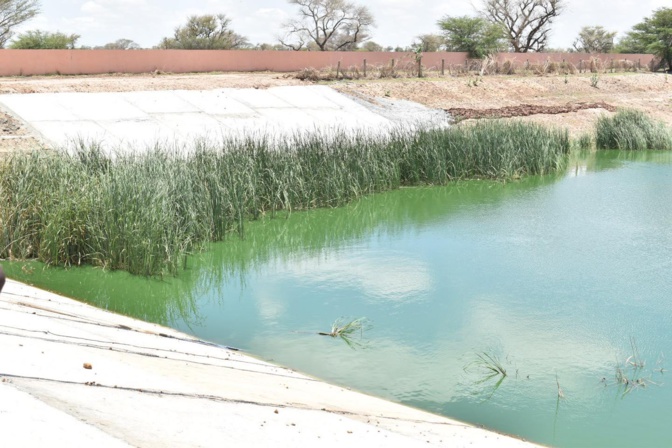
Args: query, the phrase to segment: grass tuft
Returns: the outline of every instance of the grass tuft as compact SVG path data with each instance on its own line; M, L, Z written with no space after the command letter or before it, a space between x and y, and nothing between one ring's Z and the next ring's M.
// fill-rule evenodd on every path
M596 127L596 149L643 150L672 150L672 131L662 123L654 120L639 110L621 110L611 117L603 116L599 118Z

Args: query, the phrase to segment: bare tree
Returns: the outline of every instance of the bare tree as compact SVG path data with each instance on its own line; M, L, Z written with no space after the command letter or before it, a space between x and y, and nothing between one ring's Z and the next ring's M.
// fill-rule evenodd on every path
M4 48L7 42L12 38L13 34L12 29L16 26L36 16L40 11L39 9L40 5L39 0L0 0L0 48Z
M563 12L566 0L483 0L483 14L489 21L503 26L506 32L509 43L513 51L521 53L533 51L543 51L547 44L552 22Z
M289 3L299 6L298 18L284 24L285 36L278 39L281 44L294 50L298 50L315 45L319 51L345 51L357 49L358 44L367 41L370 37L368 33L371 27L375 26L375 21L367 6L360 6L344 0L288 0Z

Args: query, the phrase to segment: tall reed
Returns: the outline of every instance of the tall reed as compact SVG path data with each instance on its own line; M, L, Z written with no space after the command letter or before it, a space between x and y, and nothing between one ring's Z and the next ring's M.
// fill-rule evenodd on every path
M232 139L216 146L197 141L192 148L174 148L159 146L137 154L122 152L110 155L94 144L82 144L71 150L12 155L0 165L0 259L38 259L52 265L66 266L87 264L149 276L177 273L185 265L187 255L202 248L204 243L223 240L231 233L244 234L245 222L283 210L291 211L340 206L361 196L405 186L448 183L453 180L477 178L500 179L553 172L563 165L570 146L567 133L524 123L482 122L470 127L393 133L382 136L340 133L328 136L300 135L274 142L267 138Z
M672 150L672 131L662 123L654 120L642 112L636 110L627 109L618 111L613 117L603 116L599 118L596 127L596 149L643 150Z

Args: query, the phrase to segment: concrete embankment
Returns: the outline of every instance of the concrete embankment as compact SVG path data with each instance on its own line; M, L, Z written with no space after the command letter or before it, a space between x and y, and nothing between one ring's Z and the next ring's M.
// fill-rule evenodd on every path
M9 279L0 296L0 349L3 355L0 370L0 446L17 447L67 446L124 447L217 447L226 446L265 447L294 447L365 446L369 447L470 446L520 447L533 445L456 421L331 385L288 369L270 364L233 350L216 346L170 329L121 316L13 281Z

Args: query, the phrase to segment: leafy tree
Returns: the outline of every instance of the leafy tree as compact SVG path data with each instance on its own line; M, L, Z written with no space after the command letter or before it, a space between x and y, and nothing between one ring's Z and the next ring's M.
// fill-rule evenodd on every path
M384 51L383 47L377 43L372 41L368 41L362 45L360 49L364 51L373 52L380 52Z
M439 26L443 31L447 51L468 52L470 57L477 58L482 58L499 51L506 46L505 33L500 25L491 23L482 18L464 16L460 17L454 17L446 16L437 22Z
M354 4L345 0L288 0L288 3L299 6L298 18L287 22L283 26L285 33L284 37L278 38L281 44L294 50L300 50L312 43L321 51L348 51L356 49L359 44L369 40L369 31L375 24L375 20L367 7Z
M547 44L552 22L561 14L565 7L565 0L482 0L483 4L482 14L491 22L502 26L506 33L510 47L516 52L544 51Z
M626 53L649 53L654 54L659 57L666 63L668 70L672 71L672 8L661 8L654 11L653 15L649 18L645 18L643 22L636 24L633 28L619 44L618 51Z
M133 50L140 49L140 47L137 43L132 40L128 39L119 39L113 42L108 43L101 47L96 47L96 49L122 50Z
M4 48L7 43L13 36L12 28L36 16L39 12L40 0L0 0L0 48Z
M414 51L418 50L424 52L435 52L440 51L445 44L445 40L443 36L436 34L424 34L416 37L417 41L413 43L412 47Z
M614 38L617 33L607 31L603 26L595 26L591 27L583 27L579 33L578 37L573 44L573 49L578 52L593 53L609 53L614 47Z
M287 48L278 43L274 44L266 43L261 43L254 46L254 50L267 51L278 51L287 50Z
M13 41L9 48L16 49L74 49L77 41L80 37L79 35L75 34L68 35L60 32L52 32L37 30L19 34L15 41Z
M185 26L176 27L173 38L164 38L159 45L159 48L166 49L217 49L222 50L246 48L250 46L247 39L230 29L231 20L223 14L213 15L190 16Z
M631 54L643 54L647 53L647 47L646 43L642 42L638 39L633 38L630 34L622 37L614 48L614 52L618 53Z

